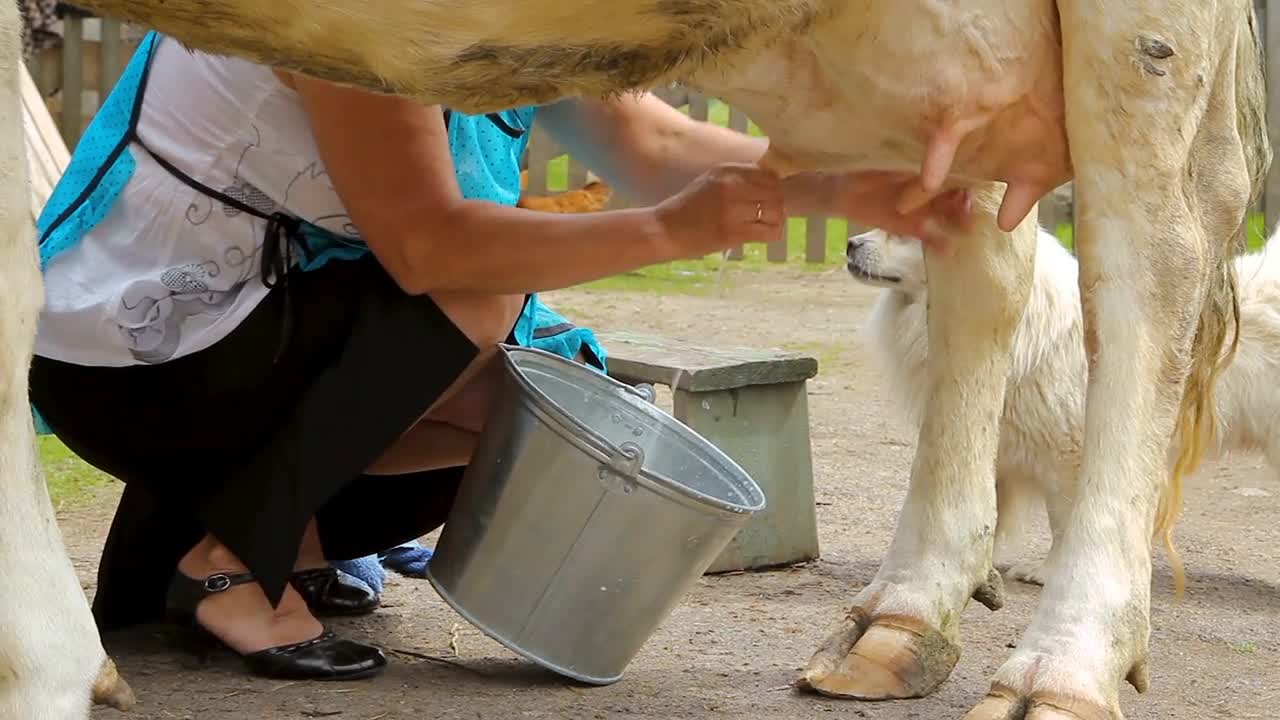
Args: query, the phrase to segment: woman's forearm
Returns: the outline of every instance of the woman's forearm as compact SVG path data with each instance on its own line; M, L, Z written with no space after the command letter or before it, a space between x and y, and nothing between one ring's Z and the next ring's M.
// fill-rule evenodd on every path
M545 213L464 199L436 223L421 229L423 237L411 242L395 243L393 247L404 248L404 257L389 263L383 260L406 291L417 294L442 291L505 294L528 293L562 288L681 257L678 244L671 242L657 211L650 208L579 214Z
M677 193L695 178L715 166L726 163L756 163L767 149L767 140L690 118L650 93L638 97L624 97L606 101L577 99L562 101L539 110L538 121L551 136L573 156L603 178L621 195L637 205L653 205Z
M658 202L678 192L691 181L711 168L724 163L757 163L768 147L767 140L706 122L695 121L671 109L673 114L679 114L680 118L652 131L649 142L653 146L646 148L635 158L632 173L640 187L635 189L638 201L646 203Z

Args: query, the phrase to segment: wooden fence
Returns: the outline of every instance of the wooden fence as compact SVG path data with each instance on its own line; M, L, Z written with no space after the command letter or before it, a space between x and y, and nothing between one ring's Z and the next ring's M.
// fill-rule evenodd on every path
M73 148L98 105L115 82L144 31L122 25L118 21L68 15L63 22L63 45L41 53L29 67L69 147ZM778 240L765 245L764 258L773 263L787 262L790 250L799 246L805 263L823 263L839 257L828 257L828 247L839 248L850 229L842 219L814 218L791 218ZM536 127L523 163L529 174L528 193L541 194L579 187L587 180L588 170ZM661 89L656 94L696 119L712 121L745 132L754 129L745 114L712 98L673 87ZM1072 191L1069 184L1046 196L1039 205L1039 219L1044 226L1057 231L1073 225ZM1269 136L1280 158L1280 60L1280 52L1267 55ZM1280 47L1280 0L1255 0L1266 47ZM1254 212L1265 213L1265 228L1273 228L1280 217L1280 159L1268 178L1264 198ZM729 253L728 258L740 261L746 254L742 247ZM625 200L615 193L609 207L625 207ZM1270 4L1278 6L1275 14L1267 12Z
M73 148L102 101L114 85L145 31L124 25L118 21L67 13L62 20L62 45L41 51L29 64L29 70L55 121L68 148Z

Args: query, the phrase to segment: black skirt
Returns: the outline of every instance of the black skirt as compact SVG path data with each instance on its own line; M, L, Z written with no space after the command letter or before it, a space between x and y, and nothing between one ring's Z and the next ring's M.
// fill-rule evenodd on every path
M358 260L332 262L314 271L290 273L232 333L207 349L156 366L90 367L35 357L31 372L32 400L56 435L83 460L126 483L100 563L94 613L101 631L162 618L164 593L179 560L207 531L233 551L258 577L273 604L283 595L307 521L315 516L324 552L333 561L375 553L429 532L445 521L464 467L392 477L362 474L404 431L413 425L477 356L479 350L428 297L406 295L370 255Z

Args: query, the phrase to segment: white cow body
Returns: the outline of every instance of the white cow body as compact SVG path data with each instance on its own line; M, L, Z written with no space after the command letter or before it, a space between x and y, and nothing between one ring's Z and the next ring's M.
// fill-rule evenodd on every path
M1272 157L1264 127L1265 92L1251 0L473 0L383 0L356 14L347 0L79 0L77 6L152 26L198 49L234 54L314 75L476 112L588 93L602 94L680 79L742 108L772 137L763 163L785 173L797 170L920 170L920 181L899 203L909 209L945 187L971 187L977 221L951 254L929 253L928 346L928 394L908 495L880 571L808 664L801 685L831 696L868 699L913 697L931 692L948 677L959 656L959 620L971 596L994 609L1001 605L1000 577L991 566L997 503L993 471L1014 331L1030 295L1036 237L1033 202L1059 183L1073 178L1078 208L1079 285L1088 373L1078 494L1046 570L1038 611L969 720L1120 719L1119 687L1125 679L1144 690L1149 635L1150 541L1176 517L1179 475L1202 449L1193 440L1172 482L1166 470L1169 437L1197 438L1212 421L1211 394L1234 319L1235 280L1227 257ZM16 325L19 341L5 347L8 367L24 365L31 326ZM15 233L13 261L1 267L15 276L34 267ZM5 447L31 438L26 424L7 428ZM35 316L22 302L3 321ZM3 537L0 554L11 552L25 537Z
M694 75L690 82L744 110L770 136L771 152L765 161L784 171L803 169L920 171L924 159L924 173L934 189L948 179L954 184L981 184L998 177L1024 190L1018 194L1021 214L1044 193L1070 178L1060 174L1069 161L1050 150L1065 137L1061 39L1052 0L984 0L978 3L881 1L841 3L807 33L761 44L716 67Z
M0 4L0 141L0 513L0 651L0 718L31 720L81 720L87 717L92 695L127 707L127 687L112 686L116 671L105 654L87 602L62 541L36 451L27 379L36 323L44 298L31 219L20 88L21 51L17 5L12 2Z
M1007 558L1018 549L1029 511L1043 505L1055 540L1067 525L1082 455L1087 372L1079 298L1077 262L1049 231L1040 230L1029 302L1014 334L996 467L998 506L995 556ZM1277 234L1264 250L1238 257L1234 262L1241 286L1241 339L1234 358L1222 373L1216 394L1216 422L1208 455L1217 457L1236 452L1261 452L1276 473L1280 473L1280 429L1273 420L1280 414L1280 238ZM927 284L922 246L917 240L873 230L849 239L848 270L860 282L882 288L862 330L883 375L890 400L911 424L919 427L927 400ZM1043 585L1044 577L1040 562L1014 564L1009 574L1020 580ZM1170 454L1170 469L1181 453L1175 442Z

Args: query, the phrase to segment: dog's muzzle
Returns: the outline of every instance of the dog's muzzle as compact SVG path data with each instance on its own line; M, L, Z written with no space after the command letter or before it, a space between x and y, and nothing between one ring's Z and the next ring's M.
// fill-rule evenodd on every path
M849 237L846 248L846 269L856 280L891 284L900 282L900 278L884 276L875 271L882 264L879 250L870 241L870 232Z

